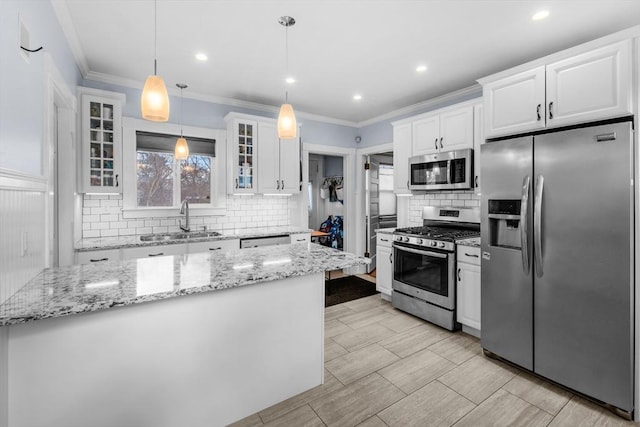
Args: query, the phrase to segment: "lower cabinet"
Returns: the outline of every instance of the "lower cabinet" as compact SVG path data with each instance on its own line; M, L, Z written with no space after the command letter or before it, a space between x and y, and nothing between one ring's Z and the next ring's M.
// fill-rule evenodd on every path
M479 336L481 325L481 279L480 256L480 248L468 246L458 245L457 250L457 321L463 325L463 330L474 335Z
M382 297L390 298L392 290L393 270L393 260L392 237L390 234L382 233L377 234L377 244L376 251L377 255L376 264L376 290L380 292L384 296Z

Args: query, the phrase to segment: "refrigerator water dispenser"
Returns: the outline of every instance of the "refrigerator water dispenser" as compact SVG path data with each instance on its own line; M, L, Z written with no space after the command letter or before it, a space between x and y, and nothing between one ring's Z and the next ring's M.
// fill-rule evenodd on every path
M520 215L521 209L521 200L517 199L511 200L489 200L488 207L489 231L490 240L489 245L505 248L520 250L522 246L520 229L521 223L521 219Z

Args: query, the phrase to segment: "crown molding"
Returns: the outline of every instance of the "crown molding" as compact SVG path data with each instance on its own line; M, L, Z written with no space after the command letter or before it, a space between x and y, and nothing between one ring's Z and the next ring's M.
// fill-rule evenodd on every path
M444 103L450 101L458 102L460 98L476 94L479 96L482 94L482 88L478 83L459 90L452 92L415 104L396 110L390 112L356 124L356 127L361 128L379 122L396 118L403 115L418 112L418 111L423 112L431 107L436 108L440 107Z
M86 78L90 71L88 63L76 32L65 0L50 0L52 7L69 45L73 55L83 77Z

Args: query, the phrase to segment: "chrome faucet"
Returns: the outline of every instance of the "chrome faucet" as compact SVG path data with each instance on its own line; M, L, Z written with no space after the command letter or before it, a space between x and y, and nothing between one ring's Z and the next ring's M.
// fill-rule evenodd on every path
M181 219L179 222L179 227L182 231L186 232L190 232L189 210L189 205L187 200L186 199L182 202L179 214L184 214L186 219L186 223L183 227Z

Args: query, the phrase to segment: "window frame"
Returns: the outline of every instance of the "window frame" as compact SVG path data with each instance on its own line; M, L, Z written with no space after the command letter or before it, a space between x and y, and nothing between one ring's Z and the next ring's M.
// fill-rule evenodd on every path
M137 161L136 132L140 131L176 135L180 135L180 126L176 124L151 122L139 119L124 117L122 121L123 134L122 162L123 186L123 218L169 217L179 217L180 201L174 198L174 205L170 207L137 207L137 173L136 169ZM226 130L186 126L182 126L183 134L195 137L216 140L216 156L211 158L211 204L190 204L190 216L226 215L226 171L225 167L226 151Z

